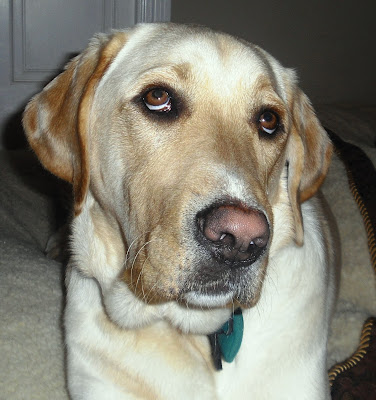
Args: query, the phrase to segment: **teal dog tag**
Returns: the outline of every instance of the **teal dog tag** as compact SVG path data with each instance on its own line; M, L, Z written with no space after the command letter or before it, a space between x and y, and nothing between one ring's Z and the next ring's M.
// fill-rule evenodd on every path
M223 360L229 363L233 361L239 350L242 342L244 327L244 323L242 313L239 307L234 313L230 319L222 326L222 330L218 334L218 340Z

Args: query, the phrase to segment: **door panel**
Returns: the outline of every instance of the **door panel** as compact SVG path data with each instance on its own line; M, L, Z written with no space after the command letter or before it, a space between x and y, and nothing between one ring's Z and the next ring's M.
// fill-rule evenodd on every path
M84 1L66 0L62 1L38 0L33 1L13 0L13 29L14 81L44 81L51 73L58 72L57 68L64 60L64 54L78 52L82 49L93 32L109 30L112 26L111 9L113 5L112 1L94 0L90 2Z

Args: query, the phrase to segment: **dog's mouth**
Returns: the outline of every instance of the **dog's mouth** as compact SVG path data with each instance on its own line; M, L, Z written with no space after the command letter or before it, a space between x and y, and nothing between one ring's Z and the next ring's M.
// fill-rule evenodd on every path
M252 265L246 265L239 267L222 269L222 271L215 271L212 267L203 269L197 272L187 280L188 283L179 298L190 305L207 308L220 307L233 307L234 305L246 307L252 307L259 297L265 272L266 260L263 259Z
M189 273L177 278L180 282L180 286L175 280L157 278L153 278L154 284L148 283L145 279L147 275L145 269L142 274L134 276L134 281L132 284L129 279L125 279L128 287L142 300L148 304L154 304L175 301L188 307L208 309L240 306L248 308L254 305L259 296L265 272L267 258L266 256L251 265L247 264L234 268L230 265L226 266L220 266L212 260L205 265L198 265Z
M205 274L200 274L193 279L188 279L189 284L188 284L181 297L183 301L195 306L206 307L223 307L234 301L235 289L235 282L228 272L218 280L218 277L212 279L202 276Z

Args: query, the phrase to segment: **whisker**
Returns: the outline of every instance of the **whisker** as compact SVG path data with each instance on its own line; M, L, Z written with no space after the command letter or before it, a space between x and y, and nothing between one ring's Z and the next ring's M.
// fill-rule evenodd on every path
M127 264L129 260L130 254L131 249L134 244L137 243L138 239L140 239L143 235L144 237L147 233L151 233L150 232L149 230L142 235L137 236L131 243L128 248L127 250L123 264L123 268L124 266L126 269L127 265L125 264Z
M152 297L149 297L153 290L159 283L160 282L159 277L149 290L147 294L143 297L143 301L145 301L147 305L148 304L152 301L156 294L154 293Z
M124 266L126 267L127 261L128 263L130 251L132 247L136 242L138 238L135 238L131 243L127 250L125 257L125 259L123 265Z
M129 259L130 251L133 245L136 243L137 239L137 238L133 240L128 248L126 253L125 258L123 265L123 267L127 268L126 267ZM133 268L131 266L130 272L130 274L131 280L129 281L133 282Z
M144 261L141 268L138 279L136 285L136 289L140 280L141 282L141 290L143 295L142 300L146 302L148 305L147 296L145 292L142 279L140 279L142 275L144 268L145 265L148 259L148 256ZM154 288L154 285L153 286Z
M132 272L137 258L142 250L150 243L153 241L151 240L143 244L137 252L133 260L131 267L131 272ZM146 258L144 262L139 275L137 279L136 286L135 288L137 288L138 283L142 272L143 267L144 269L145 262L146 262L148 258Z

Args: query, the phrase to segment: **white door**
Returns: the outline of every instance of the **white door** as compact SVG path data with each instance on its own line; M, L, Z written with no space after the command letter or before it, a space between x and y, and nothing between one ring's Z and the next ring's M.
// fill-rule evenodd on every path
M82 50L94 33L108 31L114 28L123 28L131 26L138 22L170 21L171 0L0 0L0 147L11 149L18 148L24 144L24 136L22 131L21 120L23 108L32 95L37 92L50 80L59 73L66 62L73 56Z

